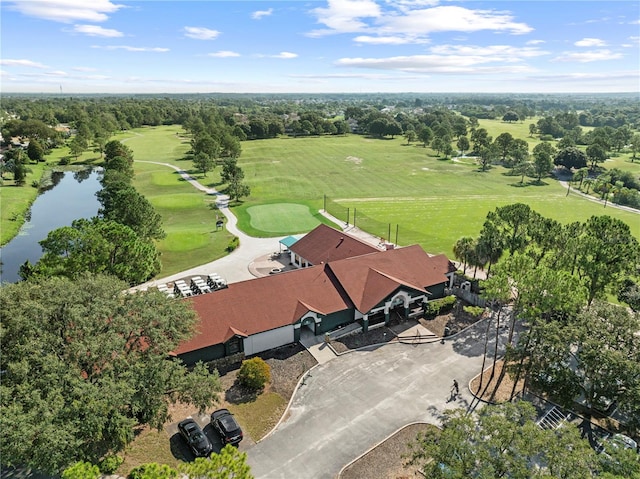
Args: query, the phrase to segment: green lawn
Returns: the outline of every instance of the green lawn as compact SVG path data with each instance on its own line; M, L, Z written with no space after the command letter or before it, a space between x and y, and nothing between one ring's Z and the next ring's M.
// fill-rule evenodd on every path
M512 176L503 167L493 167L482 173L472 159L455 160L438 158L432 150L417 143L407 145L404 138L376 139L355 135L327 137L294 138L248 141L242 143L243 152L239 161L251 190L251 196L233 207L242 230L254 236L281 236L308 231L320 222L329 223L316 212L322 208L324 195L350 210L350 222L355 210L358 223L371 232L386 237L391 229L391 240L403 245L419 243L429 252L451 254L452 245L461 236L477 236L487 213L498 206L523 201L540 213L563 222L586 219L593 215L608 214L626 221L635 236L640 238L640 216L590 202L566 191L552 178L547 178L539 185L530 181L520 184L520 177ZM219 167L205 177L193 170L191 161L184 158L190 144L180 125L141 128L120 133L116 137L134 150L135 187L151 201L163 218L167 238L159 242L163 265L162 275L168 275L223 256L231 237L226 231L215 231L216 211L213 207L214 199L196 190L169 167L146 162L170 163L191 172L205 186L221 189ZM0 189L2 204L2 238L10 238L17 230L19 221L11 221L35 196L35 190L29 186L18 188L8 186ZM532 121L508 124L497 120L479 120L494 138L504 130L528 140L531 150L538 140L528 137L528 126ZM632 164L626 152L607 160L605 166L623 168L640 173L640 160ZM94 153L87 153L78 160L96 164L101 159ZM376 220L378 229L372 230L363 223L365 215ZM65 147L55 152L58 158L69 154Z
M133 150L135 161L134 165L135 171L134 185L139 192L147 197L162 217L166 238L158 242L163 267L160 275L165 276L202 264L209 262L226 255L225 249L233 237L225 230L215 231L216 216L223 217L214 207L215 199L197 190L172 169L166 166L147 162L156 162L169 163L189 170L192 162L182 159L189 148L188 141L180 136L182 129L178 126L163 126L136 129L122 134L117 137Z
M321 209L324 195L353 210L391 226L391 240L395 241L397 227L399 244L419 243L429 252L450 254L453 243L463 235L477 236L487 213L499 206L516 202L524 202L543 215L565 222L586 219L593 215L607 214L622 219L630 226L634 235L640 238L640 216L593 203L572 194L566 197L566 191L552 178L547 178L539 185L527 180L521 185L519 176L511 176L506 168L494 166L484 173L469 159L459 161L439 159L430 149L417 144L407 145L403 138L379 140L353 135L341 137L299 138L284 138L243 142L243 153L239 161L252 192L242 207L234 208L241 225L250 223L250 207L277 202L311 201Z

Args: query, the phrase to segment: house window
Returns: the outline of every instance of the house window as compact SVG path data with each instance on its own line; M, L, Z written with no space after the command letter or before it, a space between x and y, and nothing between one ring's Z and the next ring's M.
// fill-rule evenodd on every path
M235 354L239 352L240 352L240 338L236 337L233 337L233 338L229 340L228 345L229 354Z

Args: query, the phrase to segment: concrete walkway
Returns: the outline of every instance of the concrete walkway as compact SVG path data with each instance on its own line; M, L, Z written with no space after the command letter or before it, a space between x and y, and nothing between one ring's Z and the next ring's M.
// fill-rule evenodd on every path
M279 241L285 236L272 238L256 238L247 235L237 228L237 219L228 208L229 197L212 188L205 187L182 169L168 163L141 161L141 163L152 163L168 167L178 172L180 176L190 183L197 189L208 195L216 196L216 204L227 221L225 226L228 231L239 238L239 247L227 256L205 264L165 277L156 279L137 286L135 289L142 289L173 281L185 277L198 275L205 276L210 273L217 273L231 283L251 279L255 277L249 270L249 266L254 259L280 250Z

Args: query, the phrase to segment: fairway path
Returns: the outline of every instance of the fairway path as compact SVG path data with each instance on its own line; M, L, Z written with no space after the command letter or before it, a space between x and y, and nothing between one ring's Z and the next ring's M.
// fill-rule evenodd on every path
M583 192L572 187L570 187L570 191L576 193L584 198L594 202L596 202L604 205L604 200L599 199L587 194L583 193ZM636 214L640 214L640 210L626 206L616 204L611 202L607 202L607 206L615 208ZM568 182L561 180L558 181L564 188L568 188Z
M205 276L210 273L217 273L231 283L254 278L247 267L256 258L279 250L279 240L283 237L269 238L256 238L247 235L237 228L237 219L228 208L229 197L212 188L205 187L181 168L168 163L148 161L138 161L142 163L150 163L165 166L173 169L179 173L182 178L189 182L192 186L208 195L216 196L216 203L221 213L227 218L226 228L229 232L239 238L239 247L226 256L211 262L166 277L153 280L137 286L136 289L155 286L161 283L171 282L181 278L198 275Z

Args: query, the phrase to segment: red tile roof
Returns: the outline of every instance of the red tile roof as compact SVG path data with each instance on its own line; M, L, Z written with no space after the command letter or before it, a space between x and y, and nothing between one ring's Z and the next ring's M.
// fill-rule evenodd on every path
M307 234L290 247L290 250L314 265L320 264L375 252L379 251L377 248L359 239L349 235L323 224L321 224Z

